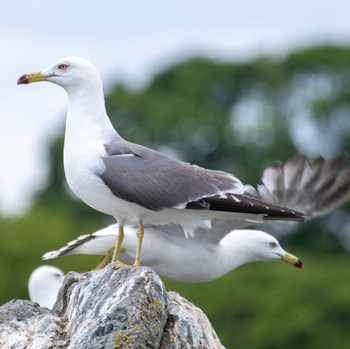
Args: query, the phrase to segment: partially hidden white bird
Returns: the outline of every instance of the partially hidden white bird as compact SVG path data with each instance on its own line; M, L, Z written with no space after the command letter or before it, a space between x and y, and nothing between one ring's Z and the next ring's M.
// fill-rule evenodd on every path
M287 220L302 221L306 218L303 213L270 204L244 194L245 188L241 181L228 173L206 169L170 158L161 153L123 139L113 127L106 113L102 82L99 74L93 65L84 59L77 57L70 57L62 59L43 71L24 75L19 78L18 85L41 81L49 81L64 88L68 96L68 104L64 148L64 165L67 182L71 189L80 199L93 208L115 217L120 225L115 247L114 260L118 259L124 235L124 225L135 225L139 227L137 234L137 248L134 266L139 266L142 242L144 234L144 224L179 224L187 236L194 236L198 229L205 228L215 234L211 227L214 220L232 220L239 222L273 220Z
M142 258L143 264L150 267L161 276L170 280L193 283L207 282L218 278L242 265L252 262L265 261L285 261L303 269L303 264L299 258L285 251L280 245L276 238L260 230L237 229L231 232L218 241L212 238L215 234L204 229L197 233L195 238L186 239L180 226L176 225L167 225L151 226L145 225L145 234L142 252ZM56 251L49 252L43 255L44 260L75 254L105 255L113 248L119 228L117 223L89 235L84 235L75 240L70 242L64 247ZM134 260L136 243L134 236L138 227L124 226L125 235L119 257L123 263L129 264Z
M59 289L62 285L65 276L62 270L56 267L48 265L42 265L34 270L31 274L28 283L28 291L30 300L37 303L42 307L52 308L56 301Z
M238 229L232 230L232 221L221 221L215 220L212 227L215 232L200 228L194 238L186 239L179 225L155 226L145 226L145 235L142 253L144 264L152 268L160 275L168 279L185 282L204 282L216 279L242 265L256 261L273 261L284 260L300 268L304 267L300 259L283 250L279 243L273 236L258 230ZM341 154L327 162L323 157L318 157L309 161L301 155L296 155L284 163L280 162L265 169L258 189L248 188L252 195L273 203L290 202L296 209L304 211L308 220L328 214L350 199L350 167L346 165L347 154ZM114 246L115 238L119 229L116 224L100 230L92 234L82 236L56 251L49 252L44 255L42 259L48 259L75 254L105 255ZM125 226L125 236L119 258L125 263L129 263L135 256L135 241L134 236L137 226Z

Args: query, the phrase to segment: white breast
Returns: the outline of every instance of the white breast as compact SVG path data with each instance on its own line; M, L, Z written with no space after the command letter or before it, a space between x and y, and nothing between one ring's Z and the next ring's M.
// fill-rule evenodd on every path
M65 136L64 155L64 165L67 182L72 191L83 201L94 209L113 216L122 224L137 224L142 220L144 224L150 223L155 224L179 224L183 227L186 237L193 236L199 227L210 229L211 219L220 217L225 218L232 217L240 218L241 214L235 214L223 212L204 211L179 209L163 209L161 213L146 209L136 204L124 201L115 196L99 176L106 170L103 158L107 156L105 146L116 134L107 116L103 114L93 113L83 104L85 108L69 103Z

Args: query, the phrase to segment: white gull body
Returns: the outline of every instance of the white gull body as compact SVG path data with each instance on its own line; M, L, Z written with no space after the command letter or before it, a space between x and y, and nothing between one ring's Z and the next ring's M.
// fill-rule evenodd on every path
M112 125L106 113L102 82L99 74L90 63L78 57L71 57L61 61L71 65L73 79L53 76L47 79L61 86L67 91L68 99L68 105L66 123L64 149L64 165L66 177L69 186L78 197L87 204L97 210L113 216L118 220L119 224L137 224L141 221L145 223L160 224L177 223L181 224L189 235L193 235L197 227L206 226L210 227L209 221L199 215L198 211L186 210L163 209L161 214L157 211L147 209L137 204L120 199L116 196L99 176L107 169L103 159L109 156L104 145L117 141L124 142ZM231 189L233 193L240 194L244 193L244 188L238 180L234 179ZM40 73L44 75L51 75L59 63L57 63ZM253 218L260 221L260 217L250 217ZM128 154L121 154L120 156L128 156Z
M282 248L276 238L262 231L245 229L233 231L218 241L213 241L212 234L204 229L200 230L193 239L186 239L180 226L170 225L168 226L145 226L145 234L142 252L142 258L143 264L149 266L161 276L171 280L192 283L206 282L216 279L240 266L253 262L264 261L280 261L292 256L294 264L301 268L303 264L297 258L291 255ZM114 224L89 235L82 236L68 244L59 250L46 253L42 259L51 259L67 255L78 254L105 255L114 245L116 236L119 230L118 225ZM125 234L120 259L124 263L130 264L135 258L136 243L135 236L137 227L124 226Z
M48 265L42 265L34 270L31 274L28 283L28 288L29 296L30 300L39 304L40 306L49 308L51 309L56 301L59 289L62 285L65 276L62 270L56 267Z

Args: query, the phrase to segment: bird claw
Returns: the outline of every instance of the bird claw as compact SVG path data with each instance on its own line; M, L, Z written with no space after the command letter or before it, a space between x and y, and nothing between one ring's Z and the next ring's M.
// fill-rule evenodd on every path
M132 266L125 264L119 260L116 260L114 263L114 268L117 269L124 267L130 268Z

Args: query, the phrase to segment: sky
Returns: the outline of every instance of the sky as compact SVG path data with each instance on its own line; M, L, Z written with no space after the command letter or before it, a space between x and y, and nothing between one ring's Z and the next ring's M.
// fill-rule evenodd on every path
M20 214L30 205L33 194L44 185L47 172L47 147L52 139L63 130L66 107L66 96L64 90L52 84L44 83L21 86L16 85L17 78L25 73L42 70L61 58L74 55L83 57L91 61L101 73L106 93L112 84L121 82L136 89L149 81L157 72L174 63L187 57L203 55L222 60L241 60L254 57L260 54L283 55L294 49L315 44L328 43L350 44L350 2L345 0L284 0L247 0L243 1L225 0L194 0L102 1L81 0L52 2L34 0L27 2L12 0L3 3L0 13L1 74L0 85L0 157L2 165L0 173L0 214Z

